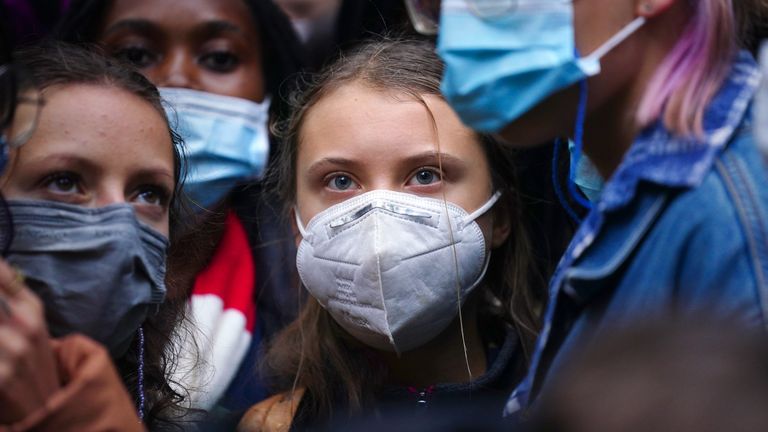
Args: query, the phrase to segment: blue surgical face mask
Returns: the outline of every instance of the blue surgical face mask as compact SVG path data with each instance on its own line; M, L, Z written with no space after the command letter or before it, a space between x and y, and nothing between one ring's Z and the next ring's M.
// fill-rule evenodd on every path
M171 125L184 138L186 158L184 191L189 198L193 209L210 209L225 198L235 185L262 177L269 155L269 137L267 129L269 113L269 100L259 103L239 98L180 88L160 88L161 95L168 104L167 110Z
M644 17L637 18L590 55L580 58L576 53L573 20L573 5L571 0L516 0L509 9L490 14L479 13L478 5L485 0L444 0L442 4L438 45L438 52L446 64L441 91L464 123L476 130L484 132L497 132L554 93L600 72L600 59L645 23Z

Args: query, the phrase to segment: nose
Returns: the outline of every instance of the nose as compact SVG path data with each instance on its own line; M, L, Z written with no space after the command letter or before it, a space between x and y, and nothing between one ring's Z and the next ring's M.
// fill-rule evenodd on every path
M153 80L155 85L159 87L167 87L186 88L200 90L196 84L194 62L193 57L183 49L176 49L168 53L163 59Z
M100 183L96 189L96 193L94 198L94 206L98 208L110 205L119 204L123 204L128 202L125 192L125 187L119 179L105 178Z

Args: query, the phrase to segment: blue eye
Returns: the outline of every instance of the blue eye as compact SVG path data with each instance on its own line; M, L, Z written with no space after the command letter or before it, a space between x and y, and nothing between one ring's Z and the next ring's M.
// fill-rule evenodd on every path
M422 186L426 185L430 185L438 182L442 179L439 173L431 169L421 169L415 173L408 183L410 185Z
M344 175L336 175L328 180L327 186L331 189L339 191L345 191L350 189L356 186L355 182L351 177Z

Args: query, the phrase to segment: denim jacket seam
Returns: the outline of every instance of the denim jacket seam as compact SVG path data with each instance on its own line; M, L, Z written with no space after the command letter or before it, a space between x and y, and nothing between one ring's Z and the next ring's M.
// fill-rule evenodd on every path
M743 227L747 252L753 265L755 281L760 298L764 325L768 327L768 289L768 278L765 273L768 268L768 256L760 245L762 239L763 245L768 244L768 229L760 217L760 206L744 169L732 155L725 154L716 161L716 168L722 178L724 185L734 204L740 223Z

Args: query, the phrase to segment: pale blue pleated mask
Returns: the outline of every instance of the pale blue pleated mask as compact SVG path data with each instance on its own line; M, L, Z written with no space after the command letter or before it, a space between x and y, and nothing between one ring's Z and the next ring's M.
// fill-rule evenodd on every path
M529 111L549 96L601 71L600 59L644 24L645 19L641 16L630 23L594 52L584 57L578 56L575 45L572 0L515 0L509 9L489 17L478 13L478 5L500 0L444 0L442 4L438 42L438 53L445 62L445 72L442 83L442 91L447 100L465 124L480 132L498 132L505 126ZM494 10L489 6L482 9Z
M259 103L239 98L180 88L160 88L161 95L168 105L167 110L171 125L183 137L186 157L185 168L184 194L191 200L191 208L201 210L210 209L225 198L234 187L241 183L261 178L265 170L269 154L269 137L268 133L269 99Z

